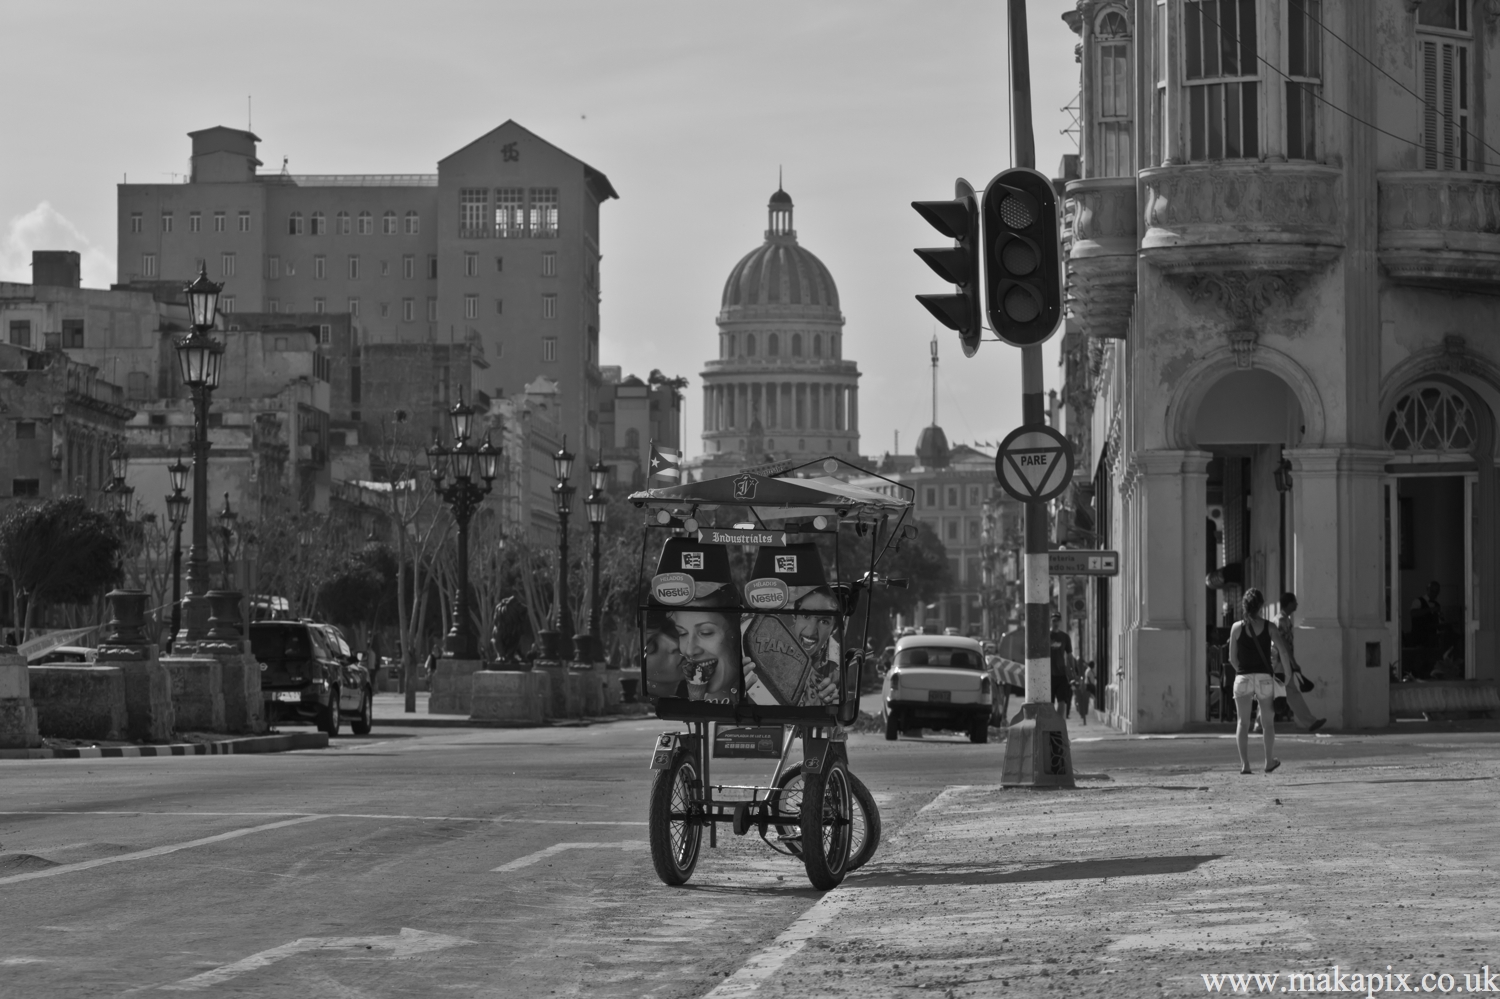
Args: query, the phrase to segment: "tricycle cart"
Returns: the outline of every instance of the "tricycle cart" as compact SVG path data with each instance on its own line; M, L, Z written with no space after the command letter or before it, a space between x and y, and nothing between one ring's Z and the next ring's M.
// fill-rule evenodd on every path
M720 823L742 836L753 830L772 848L801 860L814 887L830 890L873 856L880 838L880 816L871 794L850 771L844 727L856 720L869 621L869 588L906 583L879 575L880 557L916 532L906 521L911 489L835 458L752 467L734 475L634 493L629 501L645 510L638 610L643 688L661 719L685 723L685 729L659 735L651 757L654 776L648 819L653 864L663 883L679 886L692 877L706 832L714 847ZM714 758L774 758L775 767L765 785L713 783ZM855 486L834 476L841 468L875 483ZM654 541L661 541L654 573L648 575L645 563Z

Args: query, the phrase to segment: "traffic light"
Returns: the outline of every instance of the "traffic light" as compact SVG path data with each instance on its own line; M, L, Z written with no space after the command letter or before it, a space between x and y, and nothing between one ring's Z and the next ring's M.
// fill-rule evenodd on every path
M1062 321L1063 290L1057 198L1050 180L1036 170L1016 168L997 175L984 192L982 208L985 232L985 283L990 323L998 337L1009 344L1022 347L1040 344L1054 333Z
M955 293L916 295L917 300L947 327L958 332L964 354L972 357L978 349L982 324L979 285L981 274L979 234L979 203L975 190L965 179L955 180L955 199L948 201L912 201L912 207L937 230L956 241L952 248L917 248L914 252L941 277L955 286Z

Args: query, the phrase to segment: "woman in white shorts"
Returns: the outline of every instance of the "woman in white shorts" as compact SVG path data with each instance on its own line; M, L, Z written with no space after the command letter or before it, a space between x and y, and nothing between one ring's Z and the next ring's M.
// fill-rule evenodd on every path
M1243 617L1232 626L1228 642L1230 662L1236 674L1233 690L1237 715L1236 742L1243 775L1251 773L1248 744L1252 700L1259 700L1265 752L1265 772L1270 773L1279 767L1280 761L1274 757L1274 685L1272 673L1272 644L1284 662L1292 662L1292 657L1275 628L1260 616L1266 600L1260 589L1252 588L1245 592L1242 601Z

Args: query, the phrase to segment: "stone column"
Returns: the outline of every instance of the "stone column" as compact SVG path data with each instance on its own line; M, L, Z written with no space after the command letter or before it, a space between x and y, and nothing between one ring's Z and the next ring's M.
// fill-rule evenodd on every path
M858 391L857 384L849 386L849 412L848 427L851 433L858 435Z
M0 647L0 749L29 749L41 746L36 709L31 697L27 660L10 646Z
M704 400L703 407L703 430L706 432L714 429L712 425L713 397L713 390L711 386L705 385L703 389L703 396Z

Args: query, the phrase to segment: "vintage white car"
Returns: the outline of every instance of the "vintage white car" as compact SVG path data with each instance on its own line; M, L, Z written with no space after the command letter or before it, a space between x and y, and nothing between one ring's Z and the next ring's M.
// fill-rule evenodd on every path
M893 663L882 683L882 714L886 740L895 740L901 731L925 728L966 732L973 743L987 743L995 686L979 640L960 636L914 635L898 639Z

